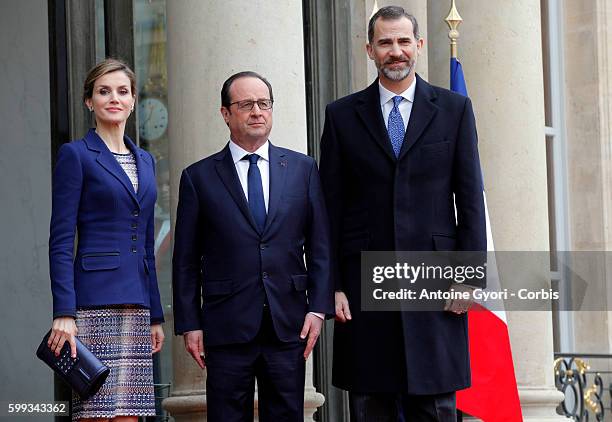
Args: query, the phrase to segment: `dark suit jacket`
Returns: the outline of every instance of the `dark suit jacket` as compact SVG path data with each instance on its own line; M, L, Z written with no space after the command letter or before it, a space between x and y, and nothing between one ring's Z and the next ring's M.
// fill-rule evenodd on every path
M163 316L156 276L154 252L154 205L157 197L153 158L149 153L137 147L127 136L123 140L135 156L138 173L138 193L134 192L134 188L125 172L94 129L90 129L83 139L64 144L60 149L53 176L52 209L49 246L50 274L53 298L53 316L76 316L76 307L97 306L119 304L138 304L151 309L151 322L163 322ZM76 257L74 253L75 233L78 234Z
M470 381L466 317L444 312L360 312L360 251L382 251L397 250L412 251L437 250L484 251L486 247L485 219L481 173L478 155L475 123L470 99L430 85L417 76L415 99L399 159L393 154L381 112L378 80L365 89L328 105L321 145L321 176L329 213L332 238L332 258L336 288L347 294L354 320L346 324L335 324L333 383L341 388L363 392L407 391L413 394L433 394L457 390L469 386ZM453 193L456 198L458 225L455 221Z
M266 223L263 233L258 232L236 172L228 145L221 151L186 168L181 177L175 236L173 264L173 283L175 330L178 335L191 330L204 329L204 343L208 346L248 342L256 336L260 326L265 298L268 300L275 330L282 342L298 341L305 315L309 311L334 314L333 289L330 279L329 238L327 216L315 161L308 156L269 144L270 170L269 205Z

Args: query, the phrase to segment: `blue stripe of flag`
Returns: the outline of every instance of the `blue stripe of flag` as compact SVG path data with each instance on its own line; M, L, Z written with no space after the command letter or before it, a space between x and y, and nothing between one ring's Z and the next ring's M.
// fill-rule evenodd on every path
M467 89L462 68L461 63L455 58L450 58L450 90L466 96L467 96Z

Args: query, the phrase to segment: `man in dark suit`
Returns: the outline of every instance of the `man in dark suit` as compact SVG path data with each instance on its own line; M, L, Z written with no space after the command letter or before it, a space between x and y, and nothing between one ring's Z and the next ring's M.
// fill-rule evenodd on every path
M305 363L317 340L325 314L334 314L333 295L330 273L328 222L316 164L311 157L270 144L268 138L272 125L273 89L266 79L253 72L241 72L232 76L223 84L221 113L230 131L230 140L223 150L186 168L181 176L173 259L174 319L176 333L184 335L186 349L200 366L207 369L207 418L211 422L253 421L254 382L257 377L259 401L259 421L302 421L303 417Z
M328 105L321 143L321 177L330 219L333 272L335 278L336 320L334 341L333 384L349 391L351 421L398 421L398 403L403 401L408 421L456 421L455 391L470 386L466 311L469 301L456 301L449 304L446 312L362 312L360 292L360 251L380 251L486 251L485 216L475 123L470 99L429 84L415 74L415 66L424 41L419 37L417 20L398 6L381 8L369 21L367 53L378 69L378 78L370 87Z

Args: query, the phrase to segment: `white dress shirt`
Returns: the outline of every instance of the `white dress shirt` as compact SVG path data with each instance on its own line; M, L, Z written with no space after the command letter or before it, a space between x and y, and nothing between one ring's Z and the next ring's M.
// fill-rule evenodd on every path
M248 170L251 162L242 159L246 156L244 155L255 154L259 155L257 165L261 173L262 185L266 212L268 211L269 195L269 141L267 141L253 153L247 151L235 143L230 138L229 147L242 189L248 202ZM322 319L324 319L324 314L316 312L308 312Z
M393 98L398 95L402 96L404 100L401 101L398 107L404 124L404 130L406 130L411 113L414 100L416 84L416 76L412 83L405 91L400 94L396 94L386 88L379 82L379 94L382 114L385 125L388 129L388 121L389 115L394 105Z
M242 189L248 202L248 170L251 163L247 160L242 160L246 155L255 154L259 155L257 163L261 176L264 200L266 211L268 211L269 195L269 141L267 141L253 153L248 152L231 140L229 141L229 147Z

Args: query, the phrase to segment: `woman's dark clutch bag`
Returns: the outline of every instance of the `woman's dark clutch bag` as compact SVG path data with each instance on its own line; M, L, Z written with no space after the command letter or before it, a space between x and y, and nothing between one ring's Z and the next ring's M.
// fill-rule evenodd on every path
M47 345L47 342L50 334L50 330L44 337L38 348L36 353L37 357L47 364L56 373L83 399L87 399L96 393L100 388L110 373L110 369L106 366L80 342L78 338L76 339L77 353L77 357L73 359L71 356L70 344L66 341L59 356L56 356Z

